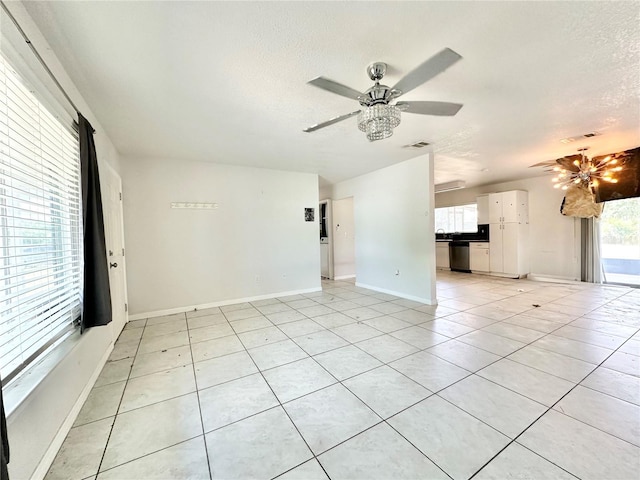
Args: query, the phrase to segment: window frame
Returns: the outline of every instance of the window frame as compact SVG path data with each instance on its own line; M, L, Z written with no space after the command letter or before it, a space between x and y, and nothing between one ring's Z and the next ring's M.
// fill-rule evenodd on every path
M61 120L59 104L51 109L51 102L47 101L48 91L34 87L31 72L15 60L15 53L3 47L0 57L0 141L3 152L0 161L0 175L4 181L0 210L5 223L0 231L0 247L3 261L0 312L0 345L13 344L11 348L21 350L14 355L5 354L0 364L3 386L17 377L49 350L78 329L81 312L83 276L82 233L82 204L79 141L77 122ZM20 296L20 292L10 295L4 295L8 288L19 289L20 281L9 287L11 276L4 276L7 269L21 270L24 265L7 263L18 256L6 253L26 248L33 239L37 246L46 250L39 254L45 259L40 266L39 277L35 281L46 281L46 293L36 296L39 302L35 307ZM22 245L16 232L22 227L17 223L24 221L20 214L30 210L21 206L32 201L31 197L42 200L42 205L38 204L40 219L34 233L45 237L30 239L26 236L22 237ZM16 130L21 120L24 126L35 129L31 133L36 141L26 146L37 146L20 160L13 150L12 141L17 143ZM22 163L40 168L41 177L26 181L27 188L21 192L27 199L21 198L14 187L21 181L14 178ZM14 338L22 335L22 330L12 338L9 333L29 322L32 322L30 334L14 343ZM24 304L32 305L33 311L27 308L25 312L34 317L18 320L15 326L7 327L16 317L20 318ZM16 114L21 101L33 108L25 112L26 118L17 119ZM24 345L42 333L32 345ZM25 280L26 285L35 280ZM13 310L20 312L9 314Z
M444 234L459 233L473 233L477 232L477 203L474 202L465 204L434 208L434 228L437 233L443 233L439 230L444 230ZM465 211L470 207L475 207L475 213L473 216L472 229L465 229L465 223L469 225L469 221L465 219ZM457 218L460 217L460 221L462 228L457 229L458 223ZM442 217L446 214L446 225Z

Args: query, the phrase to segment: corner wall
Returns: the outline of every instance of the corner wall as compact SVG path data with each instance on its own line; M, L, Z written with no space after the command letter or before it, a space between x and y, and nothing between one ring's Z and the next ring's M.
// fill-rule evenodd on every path
M483 194L513 190L524 190L528 192L529 214L530 254L531 276L547 277L565 280L580 280L580 220L560 214L560 207L564 196L563 192L553 188L549 175L514 181L440 193L435 196L436 207L442 207L475 203L476 197Z
M320 289L320 257L318 211L318 175L191 161L127 158L123 162L123 195L125 218L125 237L127 248L127 278L130 314L137 317L168 310L182 311L198 306L299 291ZM219 208L210 210L170 209L171 202L195 202L216 203ZM305 222L304 207L315 208L315 222Z
M428 154L334 185L332 198L337 200L353 196L355 224L355 249L357 284L361 286L430 304L435 304L435 241L433 211L433 158Z

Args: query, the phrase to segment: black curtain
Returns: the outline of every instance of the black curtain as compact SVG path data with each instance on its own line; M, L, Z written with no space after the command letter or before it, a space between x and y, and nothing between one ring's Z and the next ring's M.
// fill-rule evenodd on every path
M1 413L0 424L0 438L1 442L0 449L1 449L0 454L1 459L0 462L0 480L9 480L7 465L9 462L9 447L5 414L3 402L2 390L1 385L2 383L0 378L0 409Z
M84 279L81 324L81 331L87 328L108 324L112 319L112 315L108 265L106 251L102 202L99 176L95 145L93 136L94 130L90 123L80 114L78 114L82 186L82 203L84 242Z

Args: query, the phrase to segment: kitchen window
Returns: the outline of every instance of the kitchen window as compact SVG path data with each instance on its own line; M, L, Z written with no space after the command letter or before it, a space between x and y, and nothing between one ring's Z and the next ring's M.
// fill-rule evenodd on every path
M0 371L4 384L70 330L80 315L82 267L80 170L78 136L70 125L65 125L47 110L24 79L11 65L4 56L0 55L0 301Z
M477 206L475 203L466 205L435 208L435 230L439 233L450 233L473 232L477 232Z

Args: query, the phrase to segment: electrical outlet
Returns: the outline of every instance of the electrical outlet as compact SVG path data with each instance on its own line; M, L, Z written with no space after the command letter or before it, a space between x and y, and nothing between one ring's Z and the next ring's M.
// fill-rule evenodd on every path
M255 275L255 283L258 284L261 282L261 277L259 275Z
M396 268L395 275L398 276L400 275L400 271L397 269Z

